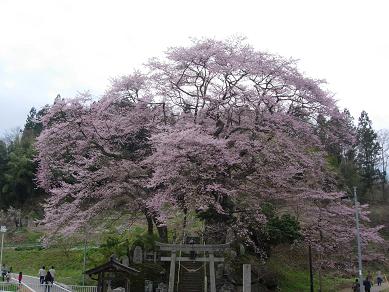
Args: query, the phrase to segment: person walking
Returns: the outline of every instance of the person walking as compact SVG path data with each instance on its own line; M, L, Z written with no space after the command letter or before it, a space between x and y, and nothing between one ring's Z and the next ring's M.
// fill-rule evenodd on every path
M378 270L376 280L377 281L377 285L380 286L381 286L383 281L383 277L380 270L379 272Z
M19 272L18 279L19 284L21 284L22 280L22 272Z
M359 292L360 290L360 285L358 277L353 284L352 288L353 290L353 292Z
M49 269L49 271L53 279L53 283L55 280L55 274L56 272L54 266L50 266L52 267Z
M48 271L44 279L45 287L45 292L50 292L50 289L53 284L53 278L50 272Z
M45 278L47 274L46 269L45 271L45 266L42 266L41 270L40 268L38 273L40 280L40 284L44 284Z
M368 275L365 280L364 279L363 283L365 290L365 292L369 292L371 291L372 283Z
M4 282L5 281L5 277L7 273L7 269L4 263L1 268L2 281Z

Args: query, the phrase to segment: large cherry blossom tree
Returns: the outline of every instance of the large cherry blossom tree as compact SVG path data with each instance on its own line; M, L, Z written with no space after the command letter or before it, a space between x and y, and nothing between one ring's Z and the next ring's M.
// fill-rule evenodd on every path
M252 246L259 245L254 233L267 223L262 208L265 202L273 203L281 213L289 213L297 217L301 224L305 238L316 246L335 249L353 240L353 213L349 202L340 199L343 195L337 188L336 180L326 160L328 142L345 149L354 135L348 131L347 121L336 105L331 93L323 89L323 81L307 77L296 69L296 61L256 50L240 39L222 41L204 39L194 41L191 46L170 48L163 59L152 58L142 71L117 79L100 99L94 99L87 94L71 99L57 99L43 119L44 129L38 141L40 167L38 179L41 186L52 194L47 202L45 222L56 229L72 233L95 216L115 212L145 212L150 227L154 221L165 241L168 218L176 211L194 213L205 221L206 226L217 226L223 236L228 225L237 238ZM364 228L365 240L379 240L377 229ZM317 130L323 121L337 121L329 123Z

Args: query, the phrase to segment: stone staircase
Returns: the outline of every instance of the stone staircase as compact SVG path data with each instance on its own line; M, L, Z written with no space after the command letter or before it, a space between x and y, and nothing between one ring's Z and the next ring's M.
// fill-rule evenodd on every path
M203 263L199 262L181 262L180 277L178 288L178 292L203 292L204 286L204 272Z

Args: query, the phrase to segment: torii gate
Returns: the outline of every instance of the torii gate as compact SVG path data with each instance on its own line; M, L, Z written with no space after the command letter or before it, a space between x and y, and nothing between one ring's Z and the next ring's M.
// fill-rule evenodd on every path
M168 292L174 292L175 271L175 267L176 261L184 261L209 262L210 282L210 292L216 292L215 262L224 262L224 257L215 257L214 254L216 252L222 252L230 246L230 243L222 244L210 244L206 245L200 244L169 244L157 242L156 245L159 246L161 251L167 251L171 252L171 257L161 257L161 261L170 261L169 286ZM177 252L181 252L179 251L187 253L195 252L197 254L204 253L208 252L208 256L191 258L192 257L177 257Z

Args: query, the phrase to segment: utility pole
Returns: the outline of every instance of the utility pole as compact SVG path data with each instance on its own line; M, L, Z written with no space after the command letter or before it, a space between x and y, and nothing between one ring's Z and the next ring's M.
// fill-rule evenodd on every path
M384 202L385 200L385 188L386 176L385 159L384 147L385 146L381 145L382 162L382 198Z
M6 226L1 226L0 229L1 235L2 233L1 243L1 247L0 262L0 269L2 269L3 263L2 261L3 257L3 251L4 237L5 233L7 230Z
M360 234L359 225L359 204L357 198L357 196L356 187L353 188L354 192L355 211L356 225L357 247L358 255L358 272L360 287L360 292L362 292L364 291L363 286L362 267L362 263L361 246Z
M86 265L86 261L87 245L87 233L85 228L84 234L85 232L84 236L85 234L84 243L84 247L83 264L83 274L82 285L85 286L85 277Z

